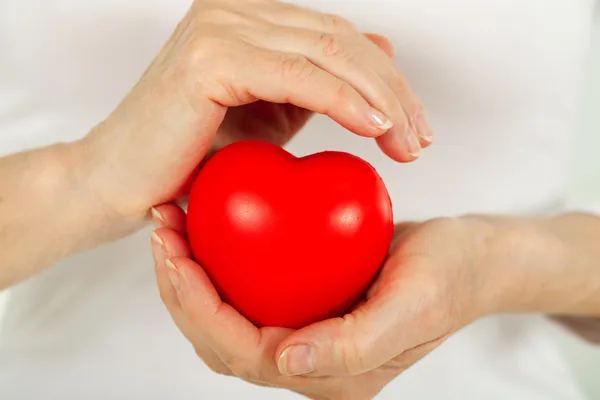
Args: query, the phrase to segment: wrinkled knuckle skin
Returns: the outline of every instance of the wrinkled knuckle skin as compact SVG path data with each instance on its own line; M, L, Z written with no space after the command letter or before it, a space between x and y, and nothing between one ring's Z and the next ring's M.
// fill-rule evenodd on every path
M409 86L407 82L403 77L398 74L394 74L389 80L389 85L394 92L395 93L399 95L402 94L408 93L410 90Z
M195 35L197 36L190 40L184 52L180 57L180 64L190 72L197 71L199 67L203 67L207 64L211 65L214 60L222 51L221 49L224 47L224 43L216 37L205 35Z
M349 102L352 97L352 93L354 92L354 88L348 83L344 81L342 81L339 85L336 90L336 96L338 104L345 104Z
M288 56L283 59L280 64L280 72L283 77L293 79L304 81L311 77L316 71L316 67L306 57L298 55L293 56Z
M323 33L319 35L318 41L318 45L325 56L329 57L333 57L343 55L342 43L340 37L334 34L327 33Z
M190 92L191 96L198 95L199 89L215 100L223 104L244 104L248 99L249 95L243 85L239 85L240 74L236 75L235 72L238 68L235 54L239 48L236 43L222 37L205 35L191 40L184 54L180 56L178 62L171 73L179 77L190 81L188 87L193 85L194 89Z

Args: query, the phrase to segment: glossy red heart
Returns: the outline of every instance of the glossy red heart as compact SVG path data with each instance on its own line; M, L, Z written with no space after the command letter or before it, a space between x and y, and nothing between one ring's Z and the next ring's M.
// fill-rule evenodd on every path
M374 278L387 254L393 234L393 222L390 198L382 180L373 167L358 157L342 152L322 152L298 159L278 146L258 141L241 141L228 146L216 153L203 167L193 185L188 205L188 234L196 260L203 266L222 298L258 326L272 326L299 328L320 320L341 315L362 295Z

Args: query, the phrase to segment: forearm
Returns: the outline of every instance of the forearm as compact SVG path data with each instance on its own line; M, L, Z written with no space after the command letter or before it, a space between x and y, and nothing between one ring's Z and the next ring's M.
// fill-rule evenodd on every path
M78 142L71 144L61 144L0 158L0 289L10 286L34 274L62 258L133 231L142 224L141 220L129 220L121 217L105 206L100 196L93 190L83 145Z
M491 274L489 291L494 298L497 311L504 312L539 312L555 315L579 317L600 317L600 218L589 214L575 213L549 218L494 220L499 233L497 239L490 247L488 258Z

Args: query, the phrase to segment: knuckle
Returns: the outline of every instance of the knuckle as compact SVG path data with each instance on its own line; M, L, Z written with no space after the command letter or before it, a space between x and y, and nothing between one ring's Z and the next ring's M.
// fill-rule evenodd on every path
M226 79L216 79L220 89L216 92L220 94L217 96L215 96L221 104L232 105L236 105L234 106L245 104L251 101L252 95L245 89L241 89L237 87L234 83Z
M224 35L217 30L212 28L215 26L211 24L207 24L194 30L190 37L183 46L183 54L178 56L185 61L191 61L190 65L197 69L194 71L197 75L198 67L206 68L208 66L216 72L221 68L214 68L225 64L227 69L234 65L239 53L242 49L241 41L233 33Z
M404 77L403 77L398 73L394 73L392 77L390 78L388 83L391 89L397 94L404 94L410 91L410 89L408 83Z
M223 40L215 36L198 33L194 38L190 40L182 58L184 64L190 68L195 69L202 66L215 57L224 46Z
M333 34L327 33L323 33L319 35L318 41L318 45L325 56L331 57L341 55L342 51L342 44L339 36Z
M338 32L351 32L355 31L354 25L347 20L337 15L333 14L322 14L321 17L322 24L333 31Z
M344 104L349 102L354 96L355 90L349 83L345 81L340 81L335 89L335 94L336 102Z
M304 56L300 55L293 55L291 56L285 56L280 63L280 72L283 77L287 79L288 78L301 80L305 80L309 78L316 72L316 68L314 64L311 63L309 59Z
M424 113L425 109L425 108L422 102L415 97L413 95L409 103L412 107L412 108L417 115L422 114Z

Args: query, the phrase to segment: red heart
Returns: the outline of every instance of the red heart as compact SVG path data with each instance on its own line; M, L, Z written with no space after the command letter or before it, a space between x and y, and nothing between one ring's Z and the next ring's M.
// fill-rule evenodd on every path
M298 159L279 147L265 142L241 141L228 146L216 153L204 166L193 185L189 200L188 215L188 234L195 258L204 268L222 298L258 326L272 326L299 328L320 320L341 315L360 298L375 276L387 254L393 234L393 223L391 202L383 182L373 167L358 157L345 153L327 151Z

